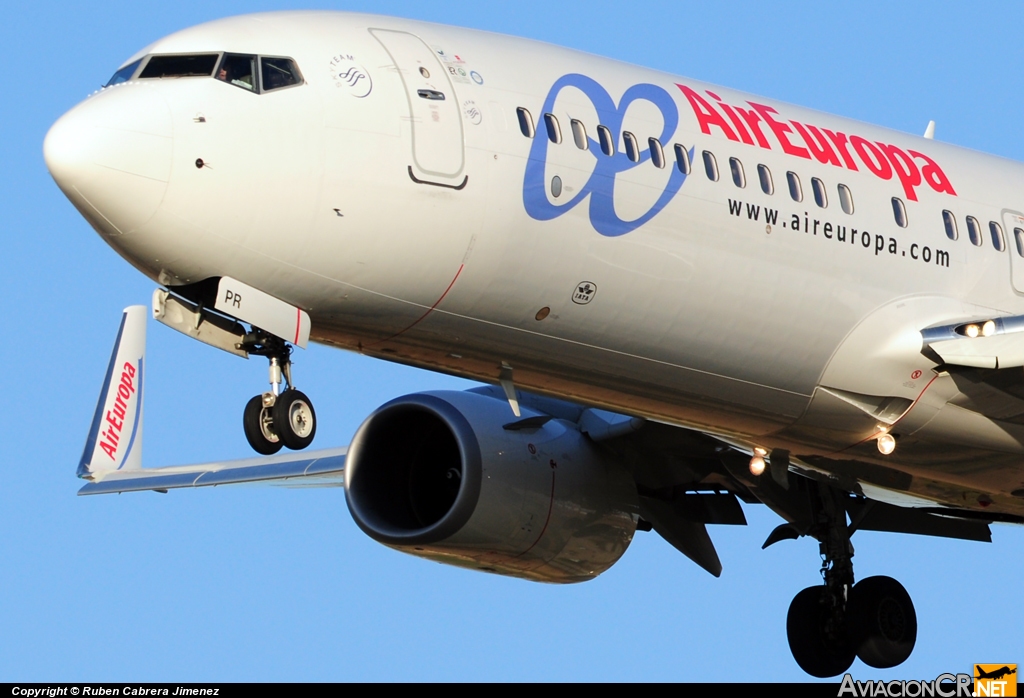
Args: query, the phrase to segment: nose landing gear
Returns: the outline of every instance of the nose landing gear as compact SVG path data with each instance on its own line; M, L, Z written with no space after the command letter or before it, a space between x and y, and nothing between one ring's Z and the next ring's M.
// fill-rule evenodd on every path
M270 390L249 400L243 412L243 426L246 439L255 451L264 455L272 455L285 446L293 450L301 450L310 445L316 433L316 418L312 403L306 395L295 388L292 381L290 356L292 348L278 337L255 330L244 337L242 346L248 353L266 356L269 361L269 374ZM286 387L284 391L279 390L283 379Z

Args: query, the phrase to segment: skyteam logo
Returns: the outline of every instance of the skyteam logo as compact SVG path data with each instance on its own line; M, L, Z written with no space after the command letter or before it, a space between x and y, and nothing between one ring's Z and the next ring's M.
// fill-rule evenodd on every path
M559 93L565 88L574 87L584 93L596 109L600 123L610 130L615 149L611 155L604 155L598 141L588 135L589 150L595 159L595 166L589 180L565 203L555 204L548 200L545 172L549 146L554 145L540 131L534 138L526 168L523 193L525 210L533 219L545 221L560 217L589 197L589 218L595 230L602 235L612 237L629 233L651 220L674 198L687 176L674 166L665 189L649 210L633 220L622 220L615 211L614 196L617 175L650 162L651 155L649 149L643 149L636 163L619 150L623 119L630 105L638 101L647 101L659 109L663 118L663 130L659 138L660 143L669 144L676 131L679 117L676 104L666 90L653 84L636 84L626 91L617 105L609 93L595 80L580 74L567 74L554 83L545 100L541 114L552 113Z
M373 89L373 82L368 71L360 64L356 62L353 56L348 54L340 54L333 57L330 64L332 79L336 87L344 90L354 97L359 98L367 97Z

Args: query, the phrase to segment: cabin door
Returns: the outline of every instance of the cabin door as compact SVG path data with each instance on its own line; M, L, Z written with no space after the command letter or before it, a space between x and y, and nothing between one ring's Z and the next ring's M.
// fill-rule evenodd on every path
M461 110L446 70L435 53L419 37L407 32L371 28L371 33L384 47L392 59L403 83L408 103L411 131L412 163L409 176L426 183L457 187L464 181L464 142Z

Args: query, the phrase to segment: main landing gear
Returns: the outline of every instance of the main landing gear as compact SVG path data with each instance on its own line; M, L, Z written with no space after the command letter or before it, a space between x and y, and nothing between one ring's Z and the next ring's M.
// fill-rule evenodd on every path
M917 625L915 609L909 595L899 582L887 576L873 576L854 583L852 559L854 552L850 539L852 532L847 525L843 495L834 489L819 485L812 488L816 522L808 533L819 539L824 585L805 588L792 600L787 617L787 635L794 659L805 672L819 678L836 676L845 672L857 656L867 665L877 668L889 668L899 665L909 657L916 643Z
M311 402L305 394L295 388L292 381L290 356L292 348L280 338L255 330L244 337L242 346L248 353L266 356L269 361L269 381L272 389L249 400L243 412L243 425L246 438L255 451L264 455L274 454L284 446L294 450L304 449L312 442L316 431L316 416ZM282 376L285 384L285 390L281 391Z

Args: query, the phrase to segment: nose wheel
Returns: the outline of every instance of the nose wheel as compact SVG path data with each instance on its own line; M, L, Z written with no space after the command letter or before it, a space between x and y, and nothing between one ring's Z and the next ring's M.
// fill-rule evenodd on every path
M264 455L271 455L279 451L284 444L274 427L272 407L264 406L264 395L258 395L251 398L246 405L243 414L243 427L246 438L252 448L258 453Z
M271 455L277 452L284 446L293 450L301 450L309 446L316 434L316 414L310 399L292 385L290 357L291 347L278 338L258 331L246 336L243 345L249 353L267 356L269 361L269 379L271 390L250 399L243 412L243 427L246 438L252 448L261 455ZM282 378L286 388L281 391Z
M293 450L300 450L309 446L315 436L316 428L316 418L312 404L306 395L293 387L278 396L272 410L272 418L274 430L279 436L284 445Z

